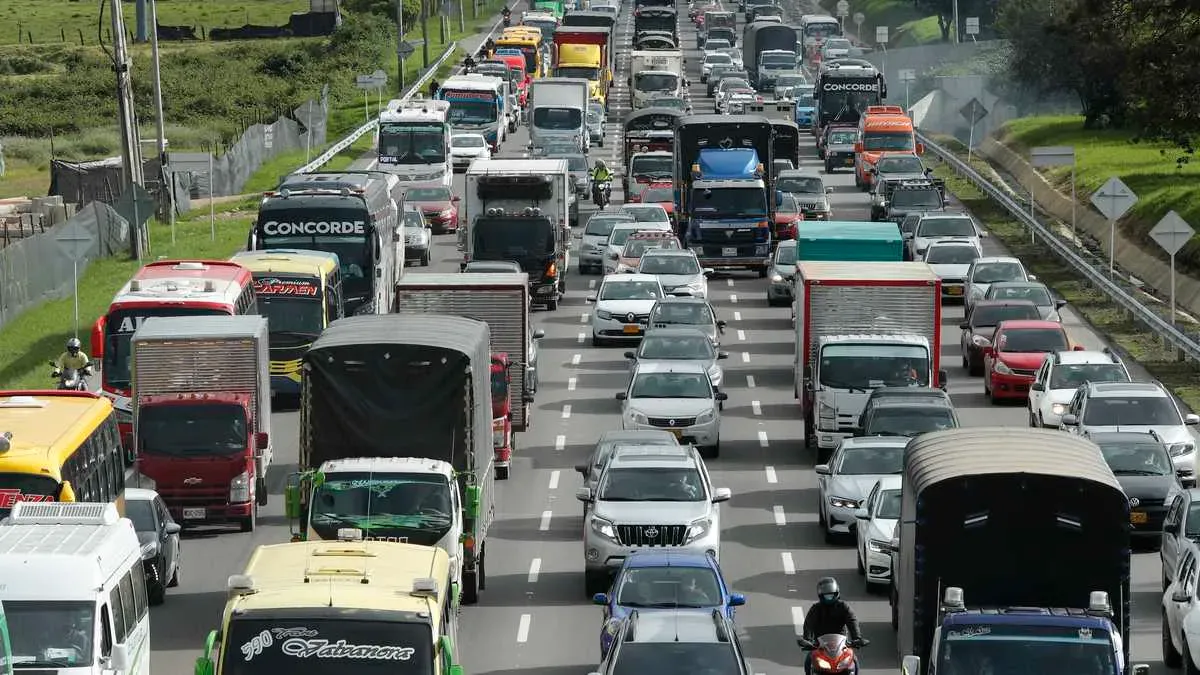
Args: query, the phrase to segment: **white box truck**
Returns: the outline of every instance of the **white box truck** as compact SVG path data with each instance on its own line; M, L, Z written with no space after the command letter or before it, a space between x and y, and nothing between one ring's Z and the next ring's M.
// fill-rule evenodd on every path
M567 146L586 152L590 147L590 138L586 125L587 106L590 98L590 86L588 80L573 78L544 78L535 80L531 83L528 101L530 148L557 148Z
M682 50L635 50L630 53L629 85L631 93L633 110L644 108L648 100L654 97L669 96L683 98L687 90L687 81L684 75L684 59Z

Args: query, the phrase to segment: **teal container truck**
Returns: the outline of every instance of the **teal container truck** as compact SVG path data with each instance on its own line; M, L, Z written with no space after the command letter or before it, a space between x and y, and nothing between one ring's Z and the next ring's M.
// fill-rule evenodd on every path
M797 224L797 261L903 261L904 242L898 227L890 222L845 221L801 221Z

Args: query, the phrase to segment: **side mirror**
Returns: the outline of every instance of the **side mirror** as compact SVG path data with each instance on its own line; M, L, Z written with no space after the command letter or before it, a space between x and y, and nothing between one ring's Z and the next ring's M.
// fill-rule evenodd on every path
M1190 600L1190 594L1185 591L1178 590L1171 594L1171 601L1177 603L1188 603Z
M828 464L817 464L814 468L815 473L819 475L832 475L831 469Z
M869 518L869 514L867 510L863 508L859 508L854 511L854 517L858 520L866 520Z
M1085 351L1086 349L1084 345L1075 345L1072 347L1072 351Z
M1200 415L1192 414L1187 414L1185 417L1185 424L1187 425L1194 426L1200 424Z
M1068 303L1066 300L1061 299L1055 300L1054 304L1056 309L1061 309L1067 305Z
M733 495L729 488L715 488L712 500L713 503L719 503L729 501Z
M1073 427L1078 425L1078 419L1076 415L1072 414L1066 414L1061 417L1061 425L1066 426Z
M856 142L854 145L854 152L859 153L863 152L863 144L860 142Z
M925 152L925 146L921 143L917 143L915 149L917 154L922 156Z
M593 303L597 301L597 296L594 294L590 294L592 295L588 295L585 299L586 302Z
M627 400L628 396L626 392L620 392L615 395L615 399L619 401L623 401Z
M706 277L711 276L715 274L715 270L712 268L704 268L703 267L702 272Z
M728 394L724 392L716 392L714 399L722 402L728 400Z
M448 670L448 675L464 675L465 673L464 666L455 664L457 665L451 665Z
M744 606L746 603L746 599L744 595L735 593L730 595L727 606L731 607Z
M545 331L542 329L535 329L531 335L532 339L536 340L541 339L545 337Z
M1031 281L1037 281L1038 279L1037 275L1029 274L1027 278Z
M265 450L269 448L269 435L265 432L256 432L254 435L255 450Z
M457 196L452 196L450 200L453 203L458 203L461 201L461 197L456 195Z
M989 345L982 348L982 354L986 356L992 356L996 353L993 347Z
M171 535L179 534L182 529L181 525L175 522L170 522L165 525L164 530L166 534Z
M1035 382L1030 385L1030 390L1037 392L1045 392L1045 387L1044 383L1039 382Z
M947 370L939 370L937 374L938 378L939 388L943 390L947 389L949 377Z
M606 593L596 593L592 598L593 604L598 605L605 606L609 604L609 599Z
M832 194L833 192L833 188L831 187L826 187L825 189L825 193L828 194Z
M723 320L717 320L716 324L718 328L723 329L727 327L727 322Z
M130 656L127 645L118 644L114 644L109 659L109 664L111 669L119 672L127 671L130 666Z
M962 330L969 330L970 326L969 322L963 322L959 324L959 328Z
M717 357L718 360L721 360L728 359L730 353L726 352L718 352Z
M921 661L920 657L915 655L907 655L902 658L902 675L920 675Z
M579 473L586 476L590 470L590 465L587 463L583 463L579 464L576 464L574 468Z
M576 490L576 499L582 502L591 502L592 498L591 489L586 487L582 487Z
M624 358L631 360L636 360L636 353L632 351L628 351L623 354Z
M980 231L978 236L982 239L983 238L988 238L990 234L986 231ZM949 205L949 199L944 199L945 204Z

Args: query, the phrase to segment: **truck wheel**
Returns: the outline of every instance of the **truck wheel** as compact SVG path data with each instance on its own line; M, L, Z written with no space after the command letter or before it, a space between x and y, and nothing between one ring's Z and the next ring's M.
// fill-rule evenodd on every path
M890 603L891 625L894 631L898 631L898 599L896 595L895 589L893 584L890 591Z
M486 590L486 583L487 579L486 574L486 544L481 544L480 555L478 566L479 590Z
M260 478L256 480L256 502L258 506L265 506L268 504L269 494L265 481L265 479Z
M239 519L238 523L241 532L253 532L256 526L257 506L252 506L251 514L245 518Z
M427 249L423 254L420 260L420 264L426 267L430 265L431 254Z
M496 480L508 480L510 472L510 467L506 466L496 466Z
M1172 642L1169 626L1165 612L1163 610L1161 635L1163 663L1167 668L1176 669L1181 667L1183 663L1182 655L1175 648Z
M758 278L766 278L768 274L768 270L767 266L763 266L758 269Z
M462 603L468 605L477 604L479 597L479 579L477 571L464 571L462 574Z

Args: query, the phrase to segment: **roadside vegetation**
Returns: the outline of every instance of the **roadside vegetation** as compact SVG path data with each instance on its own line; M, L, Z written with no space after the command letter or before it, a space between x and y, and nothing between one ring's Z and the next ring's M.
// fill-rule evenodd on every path
M947 41L951 39L952 0L850 0L850 16L846 17L845 28L851 31L859 30L852 20L854 13L863 13L866 19L858 36L860 40L874 47L875 27L886 25L889 29L888 49L894 49ZM835 14L837 0L820 0L820 6L830 14ZM990 11L981 20L981 29L990 26ZM965 8L976 0L960 0Z

